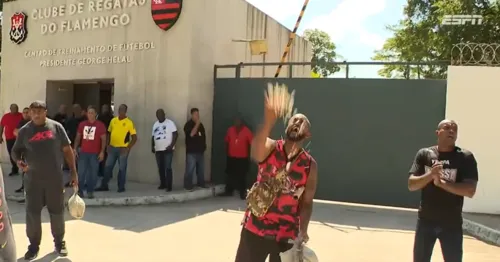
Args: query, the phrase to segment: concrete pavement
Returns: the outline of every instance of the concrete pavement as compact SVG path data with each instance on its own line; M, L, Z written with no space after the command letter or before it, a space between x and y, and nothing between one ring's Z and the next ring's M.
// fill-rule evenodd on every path
M84 219L79 221L71 220L67 222L67 239L70 256L66 259L57 259L50 255L46 257L53 249L48 216L44 210L43 239L39 261L108 262L155 262L233 262L239 238L240 225L244 203L236 198L217 198L184 203L154 206L96 207L88 208ZM376 207L319 201L315 204L315 208L309 234L311 238L309 245L315 250L321 262L351 261L356 262L394 262L411 261L416 213L410 210ZM482 242L467 236L464 243L464 261L483 262L499 262L500 248ZM24 207L10 201L9 205L13 213L13 219L19 258L23 255L28 242L25 236ZM438 243L432 261L442 261Z

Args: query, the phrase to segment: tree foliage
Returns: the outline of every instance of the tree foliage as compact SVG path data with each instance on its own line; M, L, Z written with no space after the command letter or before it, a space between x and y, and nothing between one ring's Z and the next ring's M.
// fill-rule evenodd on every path
M336 72L340 71L340 67L335 64L330 64L338 58L336 51L336 46L332 41L330 37L326 32L316 29L309 30L305 30L304 35L305 39L311 43L312 47L313 56L311 61L314 65L312 69L313 72L318 75L324 77L334 74Z
M415 77L418 72L424 78L445 78L448 65L452 62L452 47L457 44L464 43L500 43L500 2L495 0L407 0L407 4L404 9L404 18L395 25L388 26L389 30L393 32L393 37L387 39L382 49L377 51L373 59L378 61L419 62L423 63L442 62L443 64L414 67L408 72L406 65L387 65L377 73L381 76L391 78L397 78L406 76ZM463 25L442 25L443 15L455 15L458 14L471 14L484 16L482 25L467 24ZM478 53L468 55L483 55ZM454 52L453 57L457 57Z

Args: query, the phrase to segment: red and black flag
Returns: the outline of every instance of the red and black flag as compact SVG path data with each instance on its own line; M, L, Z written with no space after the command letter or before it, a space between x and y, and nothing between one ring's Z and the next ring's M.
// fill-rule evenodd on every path
M151 0L151 7L152 17L155 22L158 26L160 28L166 31L173 27L174 24L176 23L180 16L182 8L182 0Z

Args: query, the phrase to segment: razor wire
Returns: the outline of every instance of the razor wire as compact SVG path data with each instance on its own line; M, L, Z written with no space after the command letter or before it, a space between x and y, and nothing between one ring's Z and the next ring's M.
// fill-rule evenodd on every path
M466 65L489 66L500 66L500 43L459 43L452 46L451 55L451 65Z

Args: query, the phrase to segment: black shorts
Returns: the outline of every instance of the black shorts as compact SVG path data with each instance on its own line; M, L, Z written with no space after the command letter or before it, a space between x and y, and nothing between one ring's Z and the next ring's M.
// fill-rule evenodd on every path
M230 175L241 175L246 174L249 170L250 161L249 158L239 158L227 157L226 168L226 173Z

